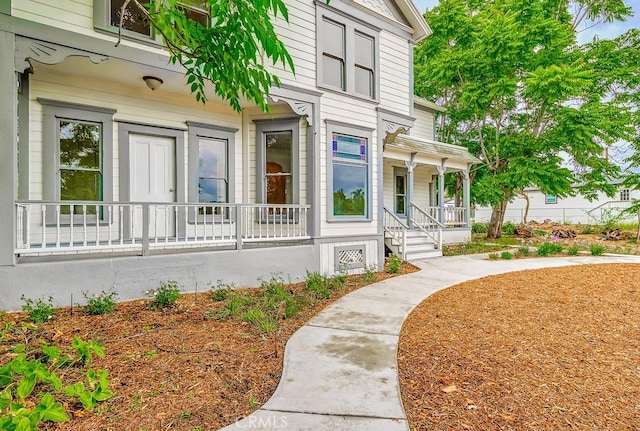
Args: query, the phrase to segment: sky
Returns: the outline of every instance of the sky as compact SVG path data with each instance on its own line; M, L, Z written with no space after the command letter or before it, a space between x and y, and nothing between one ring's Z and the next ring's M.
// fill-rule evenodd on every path
M636 0L626 0L626 4L631 5L634 11L634 16L625 22L605 23L599 24L594 28L586 29L578 34L578 41L581 43L592 40L596 34L602 39L612 39L622 34L630 28L640 28L640 3ZM422 13L428 8L434 8L439 2L439 0L414 0L414 2Z

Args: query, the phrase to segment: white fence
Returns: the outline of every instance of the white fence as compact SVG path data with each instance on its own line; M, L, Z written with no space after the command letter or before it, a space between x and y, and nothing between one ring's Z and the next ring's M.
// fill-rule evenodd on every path
M616 207L616 206L603 205L595 208L530 208L527 217L527 221L531 221L542 222L547 219L560 223L581 224L594 224L601 223L609 217L620 213L620 211L629 205ZM516 224L523 223L525 211L523 208L506 208L504 222L509 221ZM472 222L486 222L490 220L492 211L491 208L476 208L472 213ZM633 214L624 214L620 220L633 221L637 219L637 216Z
M144 255L155 249L187 248L219 246L232 246L239 249L246 243L297 241L309 239L307 221L310 205L231 204L110 202L44 201L22 201L16 203L16 255L79 254L101 252L122 252L131 251Z

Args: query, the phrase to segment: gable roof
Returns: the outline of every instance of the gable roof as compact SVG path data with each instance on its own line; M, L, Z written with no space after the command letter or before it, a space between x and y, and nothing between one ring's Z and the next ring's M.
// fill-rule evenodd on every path
M412 0L351 0L352 2L365 7L381 16L410 27L413 31L413 39L416 43L422 40L432 34L432 30L428 25ZM402 17L398 17L399 13Z
M412 152L444 158L448 158L475 164L482 162L470 153L467 148L460 146L410 136L401 134L397 136L393 142L386 144L386 147Z

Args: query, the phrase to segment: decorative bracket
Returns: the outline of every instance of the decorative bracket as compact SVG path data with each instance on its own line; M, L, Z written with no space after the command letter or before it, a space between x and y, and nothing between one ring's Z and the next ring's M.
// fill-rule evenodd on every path
M392 143L399 134L404 134L408 133L408 128L405 126L390 122L385 122L385 136L383 140L383 146Z
M283 102L287 103L296 114L306 117L307 124L310 126L313 126L313 105L309 102L305 102L280 96L270 95L269 97L275 102L283 101Z
M33 60L45 64L51 65L60 63L66 58L70 56L80 56L89 58L90 61L96 64L108 59L110 57L72 48L66 47L47 42L20 37L16 39L16 47L14 61L15 71L21 73L27 71L32 74L33 69L31 62Z

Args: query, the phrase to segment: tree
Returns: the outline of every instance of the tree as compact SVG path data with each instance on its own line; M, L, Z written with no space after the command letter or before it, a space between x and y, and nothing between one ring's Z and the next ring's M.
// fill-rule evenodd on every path
M613 195L615 188L609 180L619 174L620 168L603 157L603 150L621 139L632 140L638 120L627 98L617 93L609 84L629 78L611 59L615 56L602 53L604 41L577 45L576 30L587 18L590 22L621 20L632 13L622 0L441 0L440 5L424 15L434 34L419 44L415 57L416 93L447 107L447 115L439 118L437 139L465 146L482 161L473 171L472 199L475 203L493 206L488 238L499 238L507 204L518 192L535 185L545 192L562 198L574 194L573 184L579 184L578 192L592 198L599 189ZM609 41L619 55L633 48L616 41Z
M205 86L207 82L213 83L215 93L230 104L234 110L241 112L240 97L252 100L266 113L270 109L267 100L272 85L279 86L280 82L277 76L268 71L262 61L268 61L294 70L294 64L285 46L278 38L272 21L280 16L288 22L287 8L282 0L205 0L204 4L211 14L212 25L206 25L188 17L188 9L184 7L185 1L171 0L125 0L120 13L120 29L123 24L123 20L135 10L147 18L155 30L159 32L169 53L171 64L180 63L185 69L187 83L198 101L206 102Z

